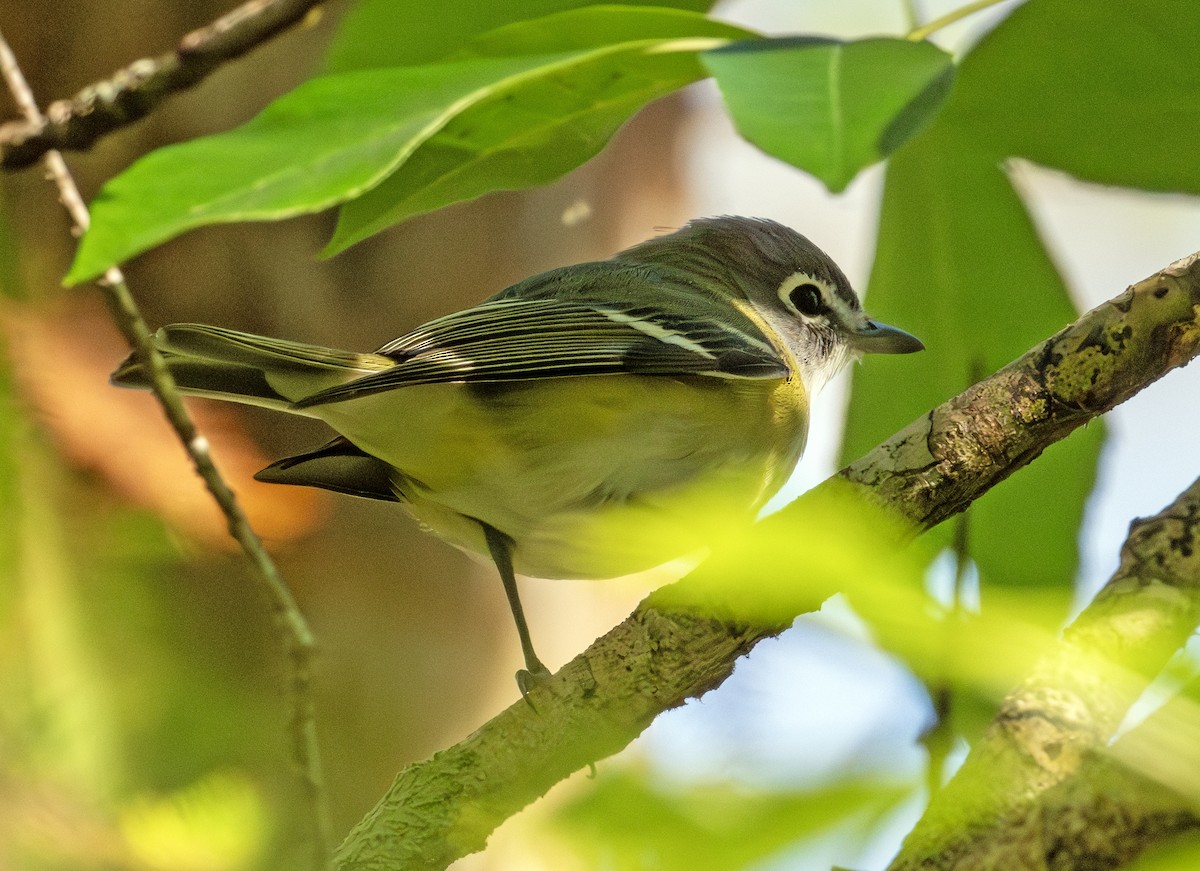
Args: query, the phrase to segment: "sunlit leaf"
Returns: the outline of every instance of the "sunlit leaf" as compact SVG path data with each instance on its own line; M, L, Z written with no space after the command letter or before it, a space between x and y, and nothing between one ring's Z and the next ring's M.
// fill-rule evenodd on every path
M935 554L924 539L913 540L913 529L897 516L863 499L851 485L833 478L740 535L730 535L683 583L658 591L656 600L676 606L711 607L717 601L722 612L761 625L788 625L798 614L814 610L833 593L841 593L867 622L877 642L922 679L995 702L1025 676L1035 659L1049 650L1057 635L1045 627L1060 615L1058 599L1031 597L1028 592L996 592L984 612L955 611L934 599L926 590L925 579ZM1082 668L1100 664L1079 663Z
M1188 804L1194 809L1200 807L1200 678L1193 677L1186 685L1176 688L1156 707L1143 714L1143 719L1130 726L1104 751L1122 765L1138 775L1163 786L1164 799Z
M536 184L554 178L593 155L625 118L647 101L704 75L694 53L752 34L688 12L617 8L606 16L595 9L569 14L548 32L537 24L519 25L481 41L477 55L424 66L360 71L314 79L281 98L241 129L154 151L104 186L93 205L93 220L66 280L75 284L186 230L207 224L249 220L278 220L358 198L395 172L386 186L344 212L331 250L338 250L401 218L493 190ZM597 23L594 34L569 27L574 20ZM631 38L644 28L667 36ZM623 33L627 41L592 45L595 39L616 39ZM529 54L535 44L547 53Z
M20 683L5 685L6 707L20 711L26 721L7 723L18 731L6 740L10 759L46 778L70 783L75 794L93 802L105 798L119 781L117 719L111 685L103 677L93 635L89 632L86 584L68 546L68 533L61 513L62 471L43 442L36 439L30 427L22 427L15 443L21 460L14 501L7 506L16 544L15 572L4 579L21 607L11 615L10 633L22 642L7 665Z
M330 48L327 60L327 72L345 72L359 69L421 64L444 58L479 34L504 25L581 7L601 5L587 0L507 0L495 3L481 3L476 0L442 0L434 4L419 0L359 0L342 18L337 36ZM713 0L627 0L623 5L668 7L704 12L713 5Z
M714 75L739 132L759 148L820 178L832 192L842 191L861 169L888 156L927 124L940 108L952 80L953 64L949 55L931 44L883 38L846 42L823 38L803 37L737 44L703 54L703 60Z
M861 833L910 791L892 784L866 783L840 784L805 792L758 792L725 784L672 788L652 786L643 775L622 773L604 776L586 795L557 813L557 822L587 858L588 867L692 871L698 868L713 871L740 869L814 836L840 827Z
M188 230L207 224L251 220L276 220L323 209L363 193L393 171L414 149L461 110L461 103L477 101L510 77L562 62L563 58L478 58L429 67L371 70L313 79L275 102L251 121L236 130L156 150L107 183L92 204L92 226L84 236L66 282L83 282L113 265Z
M1184 834L1174 838L1168 839L1166 843L1155 845L1126 865L1122 866L1127 871L1192 871L1200 866L1200 838L1194 834Z
M549 182L595 155L623 122L646 103L705 76L696 51L754 34L678 10L600 8L575 11L506 27L486 35L468 46L472 52L500 56L575 50L580 54L505 81L466 106L415 150L385 182L343 206L335 234L325 254L333 254L405 218L492 191L514 189Z

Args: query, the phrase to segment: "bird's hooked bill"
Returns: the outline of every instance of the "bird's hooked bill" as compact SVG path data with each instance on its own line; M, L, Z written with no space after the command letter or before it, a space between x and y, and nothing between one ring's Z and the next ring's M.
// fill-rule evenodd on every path
M847 341L853 349L862 353L905 354L924 350L924 345L918 338L899 328L873 320L867 320L861 328L848 332Z

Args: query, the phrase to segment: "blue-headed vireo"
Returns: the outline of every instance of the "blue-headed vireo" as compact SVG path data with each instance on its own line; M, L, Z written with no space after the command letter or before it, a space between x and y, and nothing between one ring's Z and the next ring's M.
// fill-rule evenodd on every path
M340 435L319 449L276 462L257 475L262 481L313 486L400 503L423 525L462 550L491 557L503 579L527 666L517 677L522 689L548 672L534 653L518 596L514 572L545 578L603 578L632 573L702 550L736 521L749 521L790 475L805 446L810 397L848 361L868 352L909 354L924 347L913 335L869 319L845 276L828 256L802 235L769 220L723 217L693 221L677 232L641 243L606 260L563 267L530 277L471 308L430 321L372 353L354 353L194 324L167 325L155 337L180 390L319 418ZM130 357L111 377L118 386L147 387L143 364Z

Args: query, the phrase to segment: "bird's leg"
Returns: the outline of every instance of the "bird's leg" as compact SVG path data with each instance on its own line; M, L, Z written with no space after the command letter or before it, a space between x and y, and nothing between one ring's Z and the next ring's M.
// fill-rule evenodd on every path
M550 673L535 653L519 596L512 560L512 539L486 523L480 522L490 554L500 575L518 633L525 661L525 668L516 672L516 680L523 697L530 689L549 677Z

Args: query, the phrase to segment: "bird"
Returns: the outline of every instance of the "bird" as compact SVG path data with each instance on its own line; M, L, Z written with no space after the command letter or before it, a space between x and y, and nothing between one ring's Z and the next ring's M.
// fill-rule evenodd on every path
M925 347L914 335L869 318L841 268L807 237L771 219L724 216L698 219L604 259L557 268L527 278L466 309L430 321L366 354L198 324L165 325L152 337L181 393L239 402L320 419L337 435L314 450L274 462L254 476L263 481L320 488L399 504L425 528L453 545L493 563L501 577L525 659L516 681L523 696L550 673L534 650L515 577L603 579L639 572L709 548L732 526L750 522L788 479L805 449L811 399L845 364L867 353L905 354ZM135 351L110 376L117 386L146 389L151 382L146 364Z

